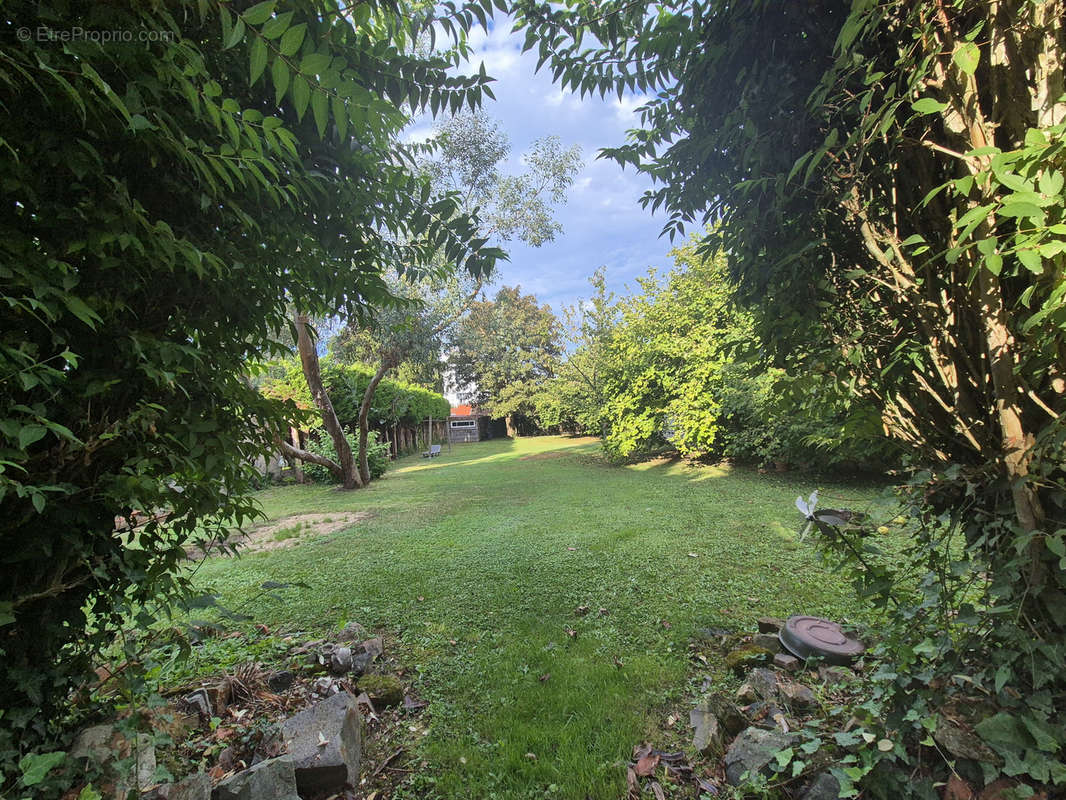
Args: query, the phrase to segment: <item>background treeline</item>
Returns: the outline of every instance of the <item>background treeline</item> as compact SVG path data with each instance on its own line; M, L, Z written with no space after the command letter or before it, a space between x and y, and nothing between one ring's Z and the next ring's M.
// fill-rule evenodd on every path
M478 304L472 317L462 322L450 357L453 367L476 388L470 395L497 416L510 416L513 432L566 432L600 436L608 457L621 462L671 453L781 468L792 467L882 470L899 465L900 451L885 435L876 409L841 392L835 377L823 371L793 369L789 358L773 357L761 346L757 332L758 309L740 305L722 253L701 253L696 239L673 251L674 267L663 275L654 270L638 280L635 293L619 299L607 290L604 269L591 276L592 296L564 309L562 321L518 288L504 287L496 297Z

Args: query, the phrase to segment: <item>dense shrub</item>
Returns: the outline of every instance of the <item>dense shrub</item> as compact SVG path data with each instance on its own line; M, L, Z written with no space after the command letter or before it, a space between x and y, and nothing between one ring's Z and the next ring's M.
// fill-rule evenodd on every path
M389 463L389 443L379 442L377 431L369 431L367 453L371 479L377 479L386 473ZM307 444L307 448L310 452L336 460L337 454L330 437L321 432L312 435ZM328 468L307 461L303 466L304 473L314 482L331 484L339 482L336 477ZM347 433L346 438L354 453L358 448L358 434Z
M955 719L976 734L987 749L986 759L966 774L979 783L1002 770L1023 783L1014 796L1028 799L1041 784L1066 785L1066 722L1060 712L1066 705L1066 639L1062 636L1066 609L1066 529L1034 543L1054 553L1058 562L1045 579L1049 583L1041 605L1028 602L1034 538L1011 520L1011 489L1004 480L990 479L987 469L956 466L936 473L919 472L886 503L882 520L850 525L832 511L815 513L812 521L827 554L849 574L858 592L882 612L868 658L876 665L867 699L856 710L860 734L894 743L891 749L866 748L837 771L845 789L862 784L877 798L931 797L933 781L948 779L950 753L924 760L922 781L912 777L926 754L914 745L944 742L941 731ZM905 546L886 558L877 540L893 531L905 534ZM1062 441L1043 454L1063 464ZM1054 510L1062 516L1064 501L1060 496ZM1061 468L1049 478L1063 480Z
M450 414L450 402L440 394L416 385L385 377L378 385L368 419L370 426L400 424L415 425L429 418L444 419ZM323 361L322 377L339 420L343 427L354 428L358 426L358 412L366 389L374 373L374 368L361 364L339 365L328 360ZM268 397L293 400L300 408L312 410L309 423L314 429L322 425L315 410L298 359L292 358L265 364L259 380L261 391Z

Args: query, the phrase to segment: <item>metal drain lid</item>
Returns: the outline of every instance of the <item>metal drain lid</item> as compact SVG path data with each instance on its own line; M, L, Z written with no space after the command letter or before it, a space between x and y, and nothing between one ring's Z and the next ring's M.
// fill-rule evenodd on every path
M810 616L797 615L789 618L779 634L780 642L791 652L800 658L821 657L829 664L847 665L864 652L865 648L861 642L846 635L839 624L826 619Z

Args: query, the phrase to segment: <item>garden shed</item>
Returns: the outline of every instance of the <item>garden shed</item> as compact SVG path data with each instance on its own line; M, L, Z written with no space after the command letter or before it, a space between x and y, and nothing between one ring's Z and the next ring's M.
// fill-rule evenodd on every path
M448 438L451 443L475 442L491 438L489 415L469 404L465 404L451 407L448 426Z

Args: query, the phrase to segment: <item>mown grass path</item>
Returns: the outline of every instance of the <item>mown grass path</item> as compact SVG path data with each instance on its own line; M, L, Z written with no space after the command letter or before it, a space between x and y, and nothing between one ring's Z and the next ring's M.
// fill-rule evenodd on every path
M634 745L660 727L663 708L681 705L687 690L687 641L701 625L753 629L756 617L801 612L845 618L857 612L849 591L819 563L813 546L796 541L794 497L817 487L810 478L664 461L628 467L605 465L594 440L546 437L455 446L433 461L410 457L367 490L346 493L323 487L286 487L261 492L263 508L273 520L290 514L371 511L369 522L286 549L209 562L201 571L204 583L222 592L225 603L238 604L265 580L304 581L312 587L281 603L270 599L254 608L257 621L322 633L353 619L398 637L406 661L417 669L419 690L430 702L419 754L429 765L410 790L410 797L519 798L619 798L624 792L624 762ZM862 508L874 491L823 485L833 504ZM574 609L584 604L592 610L581 618Z

